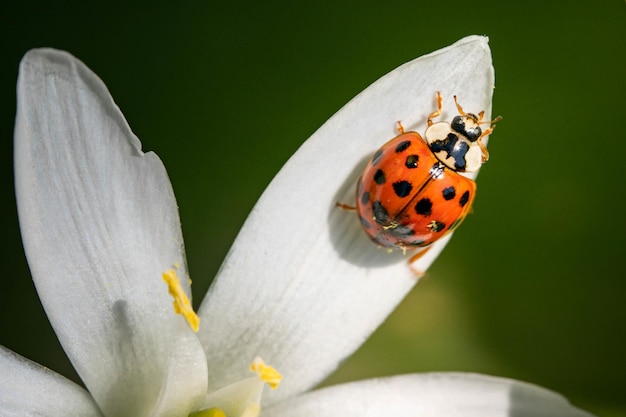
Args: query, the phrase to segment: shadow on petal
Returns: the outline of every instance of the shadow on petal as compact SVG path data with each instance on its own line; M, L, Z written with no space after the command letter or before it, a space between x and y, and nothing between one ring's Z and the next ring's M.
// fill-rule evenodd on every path
M389 252L370 240L366 233L362 229L358 216L355 211L342 209L336 206L337 202L355 206L355 190L357 182L371 156L368 155L356 164L350 173L339 187L335 195L328 214L327 223L329 230L330 241L341 259L364 268L380 268L403 261L408 261L409 257L398 251Z

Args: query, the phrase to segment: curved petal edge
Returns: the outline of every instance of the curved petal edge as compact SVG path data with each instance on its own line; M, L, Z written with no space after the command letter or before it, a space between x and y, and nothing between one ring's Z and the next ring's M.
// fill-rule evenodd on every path
M444 373L427 373L368 380L329 387L310 392L269 407L263 410L263 417L310 417L322 415L328 417L374 417L390 415L397 417L486 417L592 417L588 413L574 407L562 396L537 386L513 380L474 374Z
M103 417L93 399L86 390L60 375L44 367L22 357L0 345L0 409L5 417L32 415L51 417L81 416L88 417Z

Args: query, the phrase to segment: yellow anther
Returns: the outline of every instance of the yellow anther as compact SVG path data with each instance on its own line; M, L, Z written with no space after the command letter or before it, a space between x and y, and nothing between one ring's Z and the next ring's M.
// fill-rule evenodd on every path
M195 412L189 415L189 417L226 417L225 413L220 409L218 408L212 408L204 410L196 412Z
M257 374L261 380L269 385L271 389L276 389L280 383L282 379L282 375L274 368L266 364L260 357L256 357L250 367L250 370L257 373Z
M162 277L168 286L169 293L174 299L173 304L175 313L180 314L186 319L189 325L194 332L198 332L199 328L200 319L195 312L194 312L189 299L184 291L176 274L172 268L163 273Z

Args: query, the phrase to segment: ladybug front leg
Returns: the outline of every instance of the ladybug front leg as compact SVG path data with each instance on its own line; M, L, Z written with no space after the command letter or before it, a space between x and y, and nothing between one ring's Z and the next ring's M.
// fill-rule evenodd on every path
M489 157L489 152L484 144L480 138L477 142L478 145L481 150L482 163L484 163L488 161Z
M427 124L429 128L433 123L432 119L441 115L442 109L442 97L439 91L437 91L437 105L438 109L434 112L430 113L427 119Z
M486 147L482 141L482 138L487 136L492 133L495 128L495 125L492 125L490 128L486 129L483 132L476 142L480 148L481 149L482 157L482 162L485 163L489 158L489 152ZM501 119L500 115L499 117L495 119L492 123Z
M338 202L336 202L336 207L337 207L344 210L351 211L356 211L358 207L350 205Z
M482 162L485 163L489 158L489 153L486 147L482 141L482 138L487 136L491 134L496 127L495 123L501 120L502 118L500 115L493 120L488 122L481 122L484 114L484 111L479 114L479 123L483 124L484 123L489 123L490 127L484 130L478 139L477 143L481 150L482 156Z

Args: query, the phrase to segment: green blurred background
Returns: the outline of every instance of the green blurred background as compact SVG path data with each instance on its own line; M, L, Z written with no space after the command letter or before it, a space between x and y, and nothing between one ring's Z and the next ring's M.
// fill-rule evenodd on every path
M490 143L491 159L479 176L479 194L472 214L425 278L375 334L329 381L333 383L367 377L425 371L470 371L510 377L536 383L566 395L574 403L602 416L626 416L626 198L625 183L626 129L626 6L624 1L434 1L286 2L196 2L174 6L159 1L128 3L2 1L0 8L0 43L3 56L0 67L0 133L5 263L0 294L0 343L71 378L77 378L51 330L31 282L20 240L13 189L12 144L17 68L21 56L31 47L52 46L70 51L90 66L105 82L146 149L157 151L168 169L178 198L197 306L248 212L282 164L328 117L376 79L406 61L448 45L469 34L489 34L496 72L495 113L505 116Z

